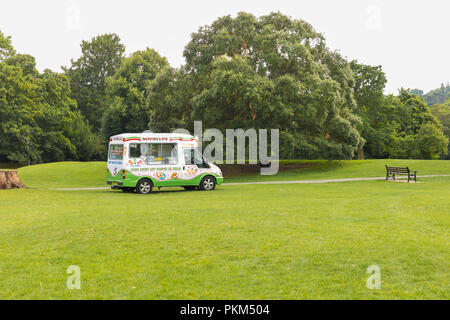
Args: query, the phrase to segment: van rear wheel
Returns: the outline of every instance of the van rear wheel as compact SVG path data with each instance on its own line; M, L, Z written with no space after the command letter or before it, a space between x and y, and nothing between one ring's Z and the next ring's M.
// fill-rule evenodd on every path
M215 189L216 183L216 179L212 176L205 176L201 181L199 187L200 190L209 191L211 191Z
M136 187L136 189L137 193L142 194L148 194L152 192L153 184L150 179L144 179L140 180Z

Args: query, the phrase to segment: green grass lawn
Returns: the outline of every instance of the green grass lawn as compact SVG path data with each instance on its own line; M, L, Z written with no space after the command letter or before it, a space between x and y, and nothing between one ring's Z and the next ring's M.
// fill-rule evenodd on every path
M376 160L326 161L322 160L314 161L283 161L283 163L314 162L315 166L311 168L284 171L272 176L264 176L252 174L248 174L238 177L229 177L225 176L225 182L264 181L310 180L369 177L381 177L385 176L385 165L394 166L408 166L413 170L418 170L418 175L441 174L450 174L450 161L436 160L390 160ZM23 167L19 169L19 176L26 185L33 188L106 187L106 162L60 162Z
M24 183L29 187L34 188L52 188L75 187L106 187L106 178L107 174L106 167L106 162L59 162L55 163L49 163L19 168L19 176Z
M315 162L315 167L309 168L285 171L281 171L276 175L271 176L251 175L253 176L246 175L239 177L234 177L226 179L227 182L256 181L274 181L297 180L314 180L329 179L352 178L377 177L382 177L386 175L385 165L392 166L408 166L412 170L418 171L418 175L443 174L450 174L450 166L448 161L436 160L410 160L385 159L381 160L352 160L330 161L323 160L313 161L308 160L296 161L282 161L285 163L306 162L310 163Z
M35 166L19 169L20 176L32 189L0 190L0 298L5 299L318 299L449 299L450 223L450 177L423 178L416 184L374 181L310 184L220 186L213 192L186 192L177 188L146 195L130 194L108 190L59 191L45 189L53 187L87 187L104 186L105 163L65 163ZM384 161L375 160L366 162L325 162L312 169L285 172L273 180L289 180L375 176L383 176ZM450 161L402 161L423 174L450 174ZM366 286L366 268L376 264L381 268L382 290L369 290ZM81 269L81 290L68 290L66 268L77 264Z

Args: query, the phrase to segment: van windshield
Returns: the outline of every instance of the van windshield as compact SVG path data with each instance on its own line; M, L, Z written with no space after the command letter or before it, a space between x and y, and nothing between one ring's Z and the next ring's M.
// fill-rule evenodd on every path
M110 147L109 151L109 155L108 159L113 160L122 160L123 158L123 148L124 148L123 144L111 144Z

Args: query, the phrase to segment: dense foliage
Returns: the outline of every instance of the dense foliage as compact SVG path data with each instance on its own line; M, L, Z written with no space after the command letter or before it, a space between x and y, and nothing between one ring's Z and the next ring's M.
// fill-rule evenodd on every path
M125 47L120 41L120 38L115 34L107 34L95 37L90 41L83 41L81 45L82 56L75 61L71 61L71 68L62 68L71 81L72 96L78 103L79 108L96 131L101 130L101 119L104 112L108 105L107 101L106 86L107 79L113 76L121 64L124 57Z
M104 159L108 136L124 132L140 132L149 128L154 131L167 132L177 128L185 128L192 131L194 120L203 120L203 129L276 128L280 130L280 157L304 159L401 158L443 159L448 153L449 121L449 99L449 85L445 86L424 95L422 90L399 90L398 95L383 95L387 79L380 66L367 66L355 61L349 62L337 52L328 49L324 37L305 21L292 19L279 13L273 13L259 18L247 13L239 13L236 17L224 16L194 32L184 51L185 65L177 69L170 67L166 59L152 49L137 51L125 57L125 47L116 34L103 34L81 43L81 56L59 74L51 71L37 72L33 56L16 52L9 37L0 32L0 161L33 162Z
M386 82L386 77L380 66L368 66L352 61L351 66L355 79L354 94L358 104L357 113L361 116L363 124L360 129L363 137L366 141L363 154L368 157L375 158L417 158L434 159L446 153L448 139L444 136L439 123L432 115L425 102L410 90L400 89L398 96L390 95L386 96L382 93Z
M450 139L450 99L448 99L445 103L439 104L437 104L430 106L431 113L438 119L442 126L443 132L447 139ZM450 159L450 143L448 146L447 159ZM445 156L445 152L444 151L443 156Z
M109 106L104 114L103 121L103 132L106 138L118 133L127 132L141 132L148 129L148 123L152 108L148 103L148 90L152 81L163 68L168 67L167 59L162 57L154 50L148 48L144 51L137 51L123 61L120 67L109 81L107 87Z
M235 18L228 16L220 18L211 25L200 28L186 47L184 53L187 62L185 68L178 70L167 70L157 80L150 95L150 104L157 106L158 110L165 108L168 101L177 101L176 112L165 112L165 119L155 112L150 122L150 127L168 131L177 126L190 127L194 120L202 120L204 127L211 127L223 130L227 128L280 128L281 158L318 158L335 159L352 158L357 150L364 142L357 129L360 122L353 112L357 106L352 95L353 75L348 63L336 52L331 51L326 47L324 38L307 23L276 13L257 18L250 14L241 13ZM184 90L180 93L168 92L162 95L160 91L163 86Z
M34 57L23 54L17 54L11 48L9 39L2 36L2 53L6 47L8 54L3 54L0 63L0 160L5 161L12 161L22 163L30 162L35 163L41 162L60 161L67 159L82 160L88 160L100 154L101 143L99 139L92 134L83 117L77 109L76 101L70 97L70 82L67 76L47 70L40 74L36 69Z

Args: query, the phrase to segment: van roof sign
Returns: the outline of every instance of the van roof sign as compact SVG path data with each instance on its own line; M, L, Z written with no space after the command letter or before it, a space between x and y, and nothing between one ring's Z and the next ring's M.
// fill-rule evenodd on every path
M125 133L117 135L110 137L110 142L164 142L181 143L183 147L192 147L194 148L198 146L198 138L191 135L178 133Z

